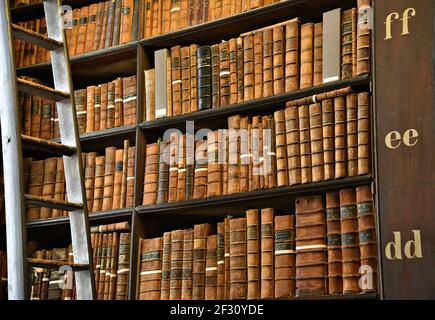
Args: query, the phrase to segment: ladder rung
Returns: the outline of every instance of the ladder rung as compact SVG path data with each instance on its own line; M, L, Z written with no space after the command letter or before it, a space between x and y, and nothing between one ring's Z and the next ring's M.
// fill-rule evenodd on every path
M89 270L89 265L83 264L78 264L61 261L51 260L36 259L32 258L27 258L27 263L33 267L37 267L51 269L56 269L62 266L69 266L74 271L78 271Z
M55 209L65 211L75 211L83 209L83 208L82 204L73 203L46 198L25 194L24 197L27 205Z
M56 101L62 101L68 99L71 96L67 93L39 84L19 78L17 80L18 88L20 91Z
M70 156L76 153L76 148L64 145L54 142L47 140L37 138L24 135L21 135L24 148L30 150L38 151L55 155L62 156Z
M63 43L53 39L45 36L41 34L27 29L19 26L15 24L12 24L12 31L14 37L27 42L31 43L49 50L55 50L61 47L63 47Z

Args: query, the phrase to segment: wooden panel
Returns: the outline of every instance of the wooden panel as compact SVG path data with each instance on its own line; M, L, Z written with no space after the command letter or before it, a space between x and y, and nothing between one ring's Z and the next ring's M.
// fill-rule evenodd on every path
M433 203L434 177L433 158L433 140L432 136L433 124L433 10L434 2L430 0L383 0L375 2L376 26L375 51L376 57L376 79L375 83L377 146L377 163L378 179L377 188L380 225L383 285L383 298L388 299L435 299L435 231L435 217ZM409 25L409 33L405 32L407 20ZM391 37L386 30L391 24Z

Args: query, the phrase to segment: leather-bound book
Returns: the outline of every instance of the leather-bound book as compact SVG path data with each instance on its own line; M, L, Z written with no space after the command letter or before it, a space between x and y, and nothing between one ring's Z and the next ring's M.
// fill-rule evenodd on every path
M140 16L141 12L141 7L144 3L140 0L134 0L133 6L132 10L133 10L132 24L131 33L131 40L129 41L135 41L139 40L140 34L140 30L139 32L141 20Z
M212 106L212 78L211 55L211 46L202 46L197 49L197 81L198 99L198 103L197 110L201 110L210 109Z
M252 156L252 170L249 170L250 174L249 178L250 186L249 191L256 190L261 188L261 179L263 178L262 165L262 154L263 150L262 145L262 124L260 116L256 116L252 118L252 128L250 131L250 143L251 147L250 149Z
M299 85L300 59L300 47L299 49L300 41L300 23L299 19L294 19L285 24L285 75L284 92L291 92L299 89Z
M113 33L111 42L111 46L116 46L120 44L120 40L121 22L121 16L123 1L125 0L115 0L114 16L113 25Z
M216 44L211 46L211 88L212 100L211 104L212 108L215 108L220 106L220 63L219 48L219 44Z
M143 25L142 38L148 38L152 36L152 0L144 0L145 4L144 13L144 17L142 25Z
M162 262L161 291L160 300L169 300L170 296L170 291L171 269L171 262L172 234L171 232L165 232L163 235L163 241Z
M340 190L340 210L341 232L342 255L343 277L343 294L356 293L361 291L359 284L360 277L359 270L361 265L360 262L360 254L358 232L358 218L357 211L356 192L354 188L348 189Z
M309 106L305 105L298 107L299 125L300 144L301 166L301 183L308 183L313 181L312 176L312 170L311 147L310 127L309 110Z
M347 173L347 157L346 134L346 101L345 97L339 97L334 99L334 127L335 135L334 133L335 141L335 177L336 179L345 177Z
M85 133L86 131L86 125L87 113L86 109L87 103L87 92L86 88L81 90L76 90L74 93L75 97L76 109L77 121L78 125L79 133Z
M299 126L298 107L294 106L290 106L285 109L286 133L287 153L288 161L287 159L288 167L289 181L289 185L300 184L302 180L301 177L301 160L300 141Z
M180 4L180 0L171 0L171 9L170 14L171 12L170 23L170 31L174 31L179 29L180 27L180 13L181 9Z
M95 87L94 102L94 131L98 131L100 130L101 116L101 87L100 85Z
M109 15L109 11L111 3L111 1L105 1L104 3L103 16L101 29L101 33L98 39L96 39L97 43L97 45L96 49L103 49L105 46L108 24Z
M189 6L188 12L189 10L189 26L192 26L196 24L197 16L197 10L198 12L197 4L197 0L187 0L189 1L188 8Z
M230 81L231 83L230 74L231 76L230 67L230 59L229 42L225 41L219 44L219 53L220 67L219 74L220 84L219 82L220 88L220 102L219 106L225 106L230 104L231 90L231 86Z
M228 150L229 142L229 133L227 130L223 129L224 130L218 130L219 139L219 145L218 143L219 151L219 162L223 164L221 165L222 169L221 174L222 178L221 181L222 195L227 195L228 193L229 183L229 154Z
M58 138L60 138L60 134L59 121L57 114L57 107L55 102L53 100L52 102L52 108L51 106L52 115L50 120L51 124L51 129L50 127L51 133L51 139Z
M168 201L169 203L178 201L177 200L178 189L177 191L178 184L178 180L179 160L179 140L180 138L179 133L175 132L170 135L170 141L169 172L169 178Z
M131 42L132 38L133 18L133 14L135 9L134 6L134 0L122 0L121 14L120 21L120 37L119 44L125 44Z
M170 71L172 67L171 60L171 52L167 49L156 50L154 55L155 59L155 117L158 118L169 116L169 110L168 106L172 108L172 104L168 103L169 97L172 102L172 84L171 79L168 74L168 68Z
M171 247L170 270L170 287L169 300L180 300L181 298L182 282L183 262L184 230L175 230L171 232Z
M144 185L143 200L142 205L148 205L155 204L157 201L158 186L159 170L159 143L149 144L146 147L145 169L144 172Z
M106 300L113 300L115 299L116 291L117 276L118 267L117 263L118 261L119 239L119 233L115 232L112 233L111 260L110 276L109 281L109 290L108 295Z
M172 77L172 96L173 116L182 115L182 91L181 68L181 46L176 46L171 48L171 63L172 69L171 73Z
M342 40L342 45L341 54L342 64L341 71L342 69L341 79L347 79L352 77L353 59L352 50L353 46L352 39L352 9L350 9L342 12L342 18L341 32Z
M171 20L171 11L172 1L170 0L162 0L160 6L161 4L161 11L162 9L161 16L161 32L162 34L170 32L171 26L177 22L172 23ZM176 12L173 13L176 14Z
M108 233L107 241L106 256L106 264L104 278L103 276L104 282L104 288L103 295L101 300L108 300L110 292L110 277L112 268L113 254L112 256L113 248L113 233Z
M115 104L114 113L114 127L119 127L123 125L123 91L122 80L121 78L117 78L117 79L113 81L115 85L115 98L114 100Z
M310 129L311 149L312 176L312 181L315 182L324 181L324 163L323 159L324 155L323 148L323 137L322 133L323 129L322 124L322 114L321 103L314 103L309 106Z
M346 97L346 119L347 149L347 170L348 176L354 176L358 175L358 130L357 107L358 103L357 98L357 94L351 94Z
M43 139L47 140L51 139L51 127L52 107L53 105L51 100L43 99L41 101L41 107L40 138Z
M155 120L155 114L156 110L155 105L155 69L150 69L145 71L145 121L151 121Z
M250 142L248 127L249 125L249 121L248 117L244 117L240 119L240 186L240 192L245 192L249 191L249 166L251 158L251 153L249 148Z
M314 52L314 23L306 23L301 26L301 57L300 64L301 62L300 81L300 89L310 88L313 84Z
M100 40L102 32L103 23L104 17L104 12L106 3L108 4L107 0L102 2L97 3L96 22L94 36L92 40L92 51L94 50L98 50Z
M370 171L370 106L370 95L368 92L358 93L357 127L358 135L358 175L368 174Z
M194 245L194 229L185 229L183 235L183 251L182 274L181 299L182 300L192 300L193 281L193 277Z
M194 225L194 252L193 275L193 283L192 300L205 300L205 285L206 263L206 243L207 237L211 235L212 231L212 226L209 224L203 224L199 225Z
M263 97L263 33L260 31L253 34L254 56L254 99L258 99Z
M180 22L179 29L184 29L188 27L189 25L189 0L180 0Z
M119 233L119 244L117 266L117 280L116 285L115 300L127 300L128 281L130 269L130 253L131 233Z
M216 295L217 300L224 300L225 296L225 223L220 221L217 225L217 297Z
M247 299L247 282L248 278L247 276L248 272L247 267L247 231L246 218L241 218L237 219L229 219L229 233L230 273L230 278L229 299L234 300Z
M31 99L31 129L30 134L31 136L36 138L40 138L41 130L41 124L42 102L42 97L32 96Z
M296 199L296 249L297 253L296 258L296 296L323 295L327 293L327 262L326 221L322 196L310 196Z
M108 14L107 24L106 29L106 33L104 45L104 49L105 48L111 47L113 38L114 32L114 26L115 14L116 0L111 0L110 2ZM99 48L102 49L103 47Z
M25 135L31 135L32 123L32 96L26 93L24 93L24 100L22 105L23 119L23 124L22 133Z
M108 102L108 83L103 83L105 84L100 85L100 91L101 97L100 95L101 103L100 122L100 130L103 130L107 128L107 122Z
M178 162L177 160L178 165L177 169L178 173L177 182L176 201L183 201L185 200L186 192L186 135L183 135L179 137L178 146Z
M197 64L197 50L199 46L195 44L191 44L193 45L190 45L190 112L194 112L197 111L198 105L197 99L198 97L197 84L198 86L197 79L197 71L198 73Z
M243 39L243 57L244 65L243 69L244 75L244 101L249 101L254 99L254 87L255 83L254 66L254 43L252 34L247 34Z
M78 29L80 17L80 9L78 8L73 10L73 13L71 25L71 29L70 36L68 40L68 47L69 55L71 56L75 55L77 43L78 35ZM37 63L45 61L46 49L42 48L38 48L38 52ZM40 32L43 34L47 34L46 21L44 17L41 21Z
M230 0L222 0L222 17L226 17L231 15L231 11L232 1Z
M94 268L95 286L95 290L97 294L98 292L99 280L101 265L101 258L102 244L103 234L95 231L91 229L91 237L95 240L92 242L93 256Z
M275 130L275 135L276 157L277 173L276 171L277 181L277 186L280 187L289 185L288 174L288 168L287 159L288 161L287 153L286 132L285 111L281 110L274 113Z
M93 195L93 204L92 208L88 208L89 212L97 212L102 211L102 207L104 191L105 168L105 158L104 156L100 156L95 158L95 175Z
M114 81L108 83L107 103L106 122L106 127L107 129L115 127L116 106L115 105L115 88L116 86Z
M363 283L362 292L377 292L377 241L375 219L375 211L371 187L371 185L356 187L357 212L358 218L359 244L360 246L360 252L361 266L368 269L366 272L367 277L371 271L372 283Z
M88 86L86 90L86 132L93 132L95 128L95 92L96 86Z
M86 32L86 41L85 43L84 52L88 52L92 50L93 50L95 33L96 28L98 5L99 4L95 3L89 6L89 11L88 22Z
M296 276L295 267L296 256L295 239L295 227L294 223L295 217L294 215L275 216L275 293L275 298L292 298L295 294L295 274Z
M228 136L228 190L228 194L236 193L240 192L240 125L241 117L238 115L228 118L228 129L229 127Z
M212 235L207 237L206 248L206 258L205 281L205 300L217 300L218 271L217 262L217 235Z
M247 300L258 300L260 297L260 283L261 279L260 266L260 217L258 209L251 209L246 212L247 228L247 296Z
M158 178L158 182L157 203L159 204L168 202L169 186L169 171L170 167L169 163L170 155L170 146L169 142L160 142L159 149L160 156L159 159Z
M373 24L372 17L373 17L371 5L371 0L357 0L358 8L358 16L357 39L357 75L370 72L371 68L371 24Z
M135 74L134 76L122 78L122 88L123 92L122 93L123 105L122 110L123 108L123 118L122 125L126 126L127 125L136 125L136 116L137 94L137 78Z
M113 201L114 179L115 169L116 147L107 147L105 153L105 166L104 187L103 196L102 211L107 211L112 209Z
M210 11L210 2L213 0L202 0L202 16L201 23L204 23L209 21Z
M91 210L93 207L94 183L95 181L96 160L97 154L96 152L86 153L85 177L85 185L87 204L88 210Z
M134 199L135 167L135 156L136 148L134 147L128 147L127 152L126 174L125 175L126 179L125 186L126 190L125 207L128 208L132 208L134 205L133 201Z
M186 163L185 186L185 195L184 199L189 201L193 197L195 168L195 143L193 135L186 134L185 145L185 159Z
M220 162L219 155L221 151L219 148L219 131L208 132L207 140L208 144L207 151L207 155L208 159L207 164L207 197L219 196L222 195L222 166Z
M109 234L105 233L102 235L101 256L101 264L100 271L98 288L97 295L97 300L103 300L104 296L105 284L105 277L106 269L107 257L108 239L108 235Z
M322 101L322 126L323 148L324 175L324 180L330 180L335 178L335 139L334 134L335 130L334 111L334 103L332 99L327 99Z
M358 9L353 7L352 12L352 75L354 78L357 74L357 38L358 18Z
M78 30L77 43L76 50L75 54L81 54L85 52L86 40L88 23L89 11L89 6L85 6L80 9L80 17Z
M230 89L229 103L230 105L235 104L237 103L238 99L238 87L237 80L238 76L237 69L237 39L233 38L228 41L228 45L229 69L229 91Z
M237 65L237 102L240 103L244 101L244 55L243 42L243 38L240 37L236 39L236 45L237 51L236 55Z
M284 64L285 66L284 59L284 30L282 26L278 26L273 28L273 48L272 52L273 56L273 94L275 95L280 94L284 92Z
M43 183L44 177L44 160L38 160L36 161L32 161L30 165L30 171L28 180L27 191L28 195L41 196L42 194ZM41 208L35 207L27 206L27 219L30 221L39 219L40 213Z
M233 217L229 216L228 217L224 219L224 268L225 272L224 293L224 299L228 300L230 297L230 231L229 222L231 218Z
M196 1L196 5L197 11L195 15L195 24L200 24L204 22L203 20L204 4L204 2L207 0L194 0Z
M195 144L195 165L193 195L193 199L200 199L206 197L207 192L208 163L207 165L208 160L207 153L208 144L207 141L197 141Z
M140 239L141 245L140 244L141 250L140 269L139 300L160 300L161 295L162 275L163 242L163 237L151 239Z
M276 143L275 139L276 135L276 132L274 120L272 116L263 116L263 128L264 126L263 135L263 154L264 162L263 166L264 174L264 188L275 188L277 185L277 166Z
M260 257L261 264L261 291L261 299L267 299L274 298L275 293L274 290L274 283L275 279L274 272L274 209L268 208L261 210L261 259Z
M181 95L182 107L182 114L190 113L191 86L191 64L190 60L191 56L190 51L190 46L186 46L181 48L181 78L182 84L181 82L182 91Z
M314 52L313 61L314 59L313 68L313 86L321 85L323 82L323 23L315 23L314 30Z
M64 173L63 158L58 157L60 158L56 158L57 163L56 166L55 182L54 189L54 200L56 200L63 201L65 196L65 184ZM53 209L51 216L54 217L58 217L63 215L61 210L55 209Z
M54 195L54 191L56 174L57 158L49 158L44 161L44 172L42 190L41 195L43 198L52 199ZM52 209L44 207L40 209L40 214L39 218L44 219L51 218L52 214Z
M110 209L117 209L121 208L121 196L123 176L124 160L124 150L122 149L118 149L115 153L115 167L114 171L113 190L113 197L112 208Z
M328 294L343 294L342 261L341 238L340 208L340 201L339 192L330 192L326 194L326 213L327 233L328 265Z
M30 57L29 61L30 65L32 65L36 64L37 53L38 47L36 44L33 44L30 48ZM35 19L34 22L32 31L37 32L35 33L40 33L39 28L40 30L40 19ZM65 35L68 36L68 32L67 31Z

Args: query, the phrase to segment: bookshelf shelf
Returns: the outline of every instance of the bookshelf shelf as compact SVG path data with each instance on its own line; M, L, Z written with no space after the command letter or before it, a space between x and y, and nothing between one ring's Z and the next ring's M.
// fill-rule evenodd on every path
M370 81L370 74L364 74L350 79L336 81L306 89L264 98L227 106L195 112L174 117L160 119L140 124L140 128L147 130L160 130L172 128L179 128L184 127L186 121L195 121L196 125L206 123L210 126L210 120L213 119L213 124L220 125L219 121L216 122L216 119L225 118L235 114L249 114L255 112L264 112L266 109L268 113L285 108L285 103L292 100L350 86L354 88L368 88Z

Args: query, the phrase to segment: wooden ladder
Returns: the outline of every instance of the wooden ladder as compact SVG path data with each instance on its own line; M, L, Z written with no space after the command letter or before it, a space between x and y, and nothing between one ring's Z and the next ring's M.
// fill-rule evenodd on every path
M9 1L0 1L0 110L4 175L4 185L6 216L7 255L8 265L8 297L12 300L24 300L29 298L27 266L58 268L60 263L53 261L44 261L27 258L26 205L69 211L70 225L74 260L73 264L61 263L75 271L77 299L84 300L95 300L95 288L89 225L81 157L80 143L77 122L69 58L61 9L61 0L43 0L48 37L21 27L12 23L10 14ZM68 202L29 195L25 194L23 167L23 149L36 150L63 157L65 175L66 191L68 195ZM18 91L47 98L55 101L58 114L61 144L22 135L20 131L21 126L19 106ZM17 78L13 44L14 38L28 42L50 50L54 89L30 81Z

